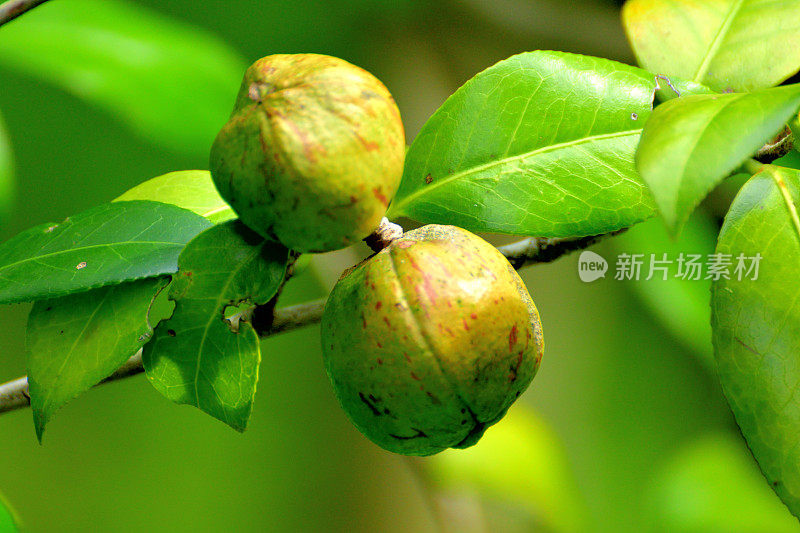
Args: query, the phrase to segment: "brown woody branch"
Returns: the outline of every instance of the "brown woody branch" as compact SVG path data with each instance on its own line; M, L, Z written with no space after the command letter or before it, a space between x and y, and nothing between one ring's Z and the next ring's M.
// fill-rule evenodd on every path
M551 262L569 253L586 248L602 238L619 233L615 233L570 239L544 238L535 237L527 238L515 243L499 247L500 251L507 257L514 268L518 269L530 264ZM253 325L259 335L263 338L319 323L324 309L324 300L320 300L279 309L275 309L276 297L267 304L256 309L253 319ZM0 385L0 414L29 406L30 400L28 389L27 376ZM101 384L111 382L141 373L143 368L140 350L113 374L104 380Z

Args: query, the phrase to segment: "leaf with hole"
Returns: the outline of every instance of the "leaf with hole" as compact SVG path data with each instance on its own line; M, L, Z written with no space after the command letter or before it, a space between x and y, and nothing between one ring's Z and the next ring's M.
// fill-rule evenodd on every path
M289 251L277 243L264 240L235 219L211 228L190 242L180 256L178 273L170 286L169 296L177 305L171 317L157 328L152 342L145 346L143 360L148 379L163 395L177 403L192 405L240 431L244 430L250 415L257 382L260 357L259 338L248 320L252 307L267 303L276 293L285 275Z
M557 52L539 51L516 55L481 72L456 91L426 123L408 151L402 183L390 208L390 216L406 216L424 223L453 224L473 231L559 237L582 236L603 233L626 227L649 217L653 212L652 199L634 169L633 156L643 125L651 111L656 79L645 71L608 60Z
M152 303L169 281L164 278L156 278L129 282L53 299L36 302L29 316L26 341L28 356L28 379L31 403L37 436L41 442L45 426L56 410L113 373L151 338L154 327L163 316L151 313Z
M23 17L4 27L0 35L0 65L49 82L112 113L145 138L203 161L207 161L207 150L219 129L226 121L246 65L238 53L209 32L159 14L142 6L118 0L71 0L67 2L51 2L38 7L34 16Z
M706 85L720 92L751 91L776 85L800 70L800 0L695 0L691 2L680 2L672 0L629 0L623 8L622 17L626 32L639 62L645 69L669 76L675 76Z
M0 245L0 304L45 299L125 281L171 273L177 271L177 258L186 243L212 223L199 215L172 205L146 201L129 201L101 205L69 218L59 224L44 224L25 231Z
M196 213L206 218L215 225L238 217L233 210L220 196L213 182L209 171L193 170L171 172L151 179L129 190L114 201L149 200L176 205Z
M768 481L795 516L800 516L800 448L797 444L800 431L800 403L797 395L800 390L800 366L797 361L800 350L800 227L795 208L800 192L800 171L769 166L765 171L753 176L739 192L725 220L718 242L717 253L730 255L734 265L741 254L744 258L761 256L756 280L753 272L741 279L731 271L730 279L715 281L712 286L712 323L715 354L721 384L741 430ZM785 197L775 179L785 184Z
M678 233L691 212L709 192L777 133L800 106L800 83L751 93L687 96L671 100L657 107L646 124L636 154L636 167L650 189L669 231L674 235Z

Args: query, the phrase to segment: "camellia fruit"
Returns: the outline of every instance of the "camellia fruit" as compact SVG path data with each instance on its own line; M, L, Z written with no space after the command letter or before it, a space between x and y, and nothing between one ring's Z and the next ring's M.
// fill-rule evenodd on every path
M221 195L234 209L244 223L262 235L300 252L325 252L345 247L367 236L377 227L398 186L403 169L405 139L399 112L392 96L380 81L364 70L338 58L313 54L270 55L257 61L247 70L230 119L219 133L212 147L210 161L212 176Z
M322 320L322 344L326 368L338 399L358 429L378 445L390 451L408 455L430 455L450 447L463 448L477 443L487 427L497 422L530 383L539 366L544 347L539 314L516 271L495 247L465 230L450 226L429 225L409 232L343 275L329 296Z

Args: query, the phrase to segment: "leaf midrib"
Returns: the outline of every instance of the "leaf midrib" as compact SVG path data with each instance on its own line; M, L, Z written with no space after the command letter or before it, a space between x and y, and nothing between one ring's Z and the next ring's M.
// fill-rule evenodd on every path
M733 21L744 3L744 0L736 0L734 4L731 6L730 10L724 19L703 59L692 80L698 83L703 83L703 77L706 75L711 62L719 49Z
M28 257L12 263L0 267L0 272L7 270L27 262L36 261L46 258L58 256L58 255L89 250L97 248L106 248L119 245L154 245L177 246L183 246L184 243L168 241L120 241L116 242L76 247L40 255Z
M116 287L111 287L103 296L76 337L66 354L57 372L57 380L61 377L64 369L74 353L76 348L90 326L99 312L105 305L110 295L115 292ZM43 408L49 404L55 387L50 386L42 402ZM44 428L44 424L42 424L42 429Z
M439 179L418 189L404 198L394 206L394 212L403 213L402 208L418 197L428 193L432 190L469 175L526 158L549 152L580 145L591 142L633 135L641 133L642 129L640 129L594 135L542 147L513 156L495 160L454 173Z
M200 408L199 389L198 384L205 343L208 337L208 332L211 325L218 316L217 311L225 299L226 293L232 282L238 275L261 251L267 241L265 241L258 246L254 247L250 254L234 269L231 272L214 304L213 312L204 327L200 342L198 349L198 355L193 383L195 391L195 406ZM225 415L227 419L227 410L225 410Z

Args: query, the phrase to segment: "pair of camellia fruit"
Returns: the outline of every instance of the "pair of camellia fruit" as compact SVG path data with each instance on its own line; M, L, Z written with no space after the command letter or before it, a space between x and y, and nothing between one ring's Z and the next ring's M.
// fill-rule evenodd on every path
M429 455L450 447L462 448L475 444L488 426L498 421L533 379L544 349L538 312L515 270L497 249L473 233L451 226L428 225L408 232L342 275L327 300L321 326L322 346L326 368L341 405L360 431L384 449L407 455ZM232 115L215 140L211 153L211 171L217 188L247 227L298 252L326 252L346 247L370 235L378 226L401 180L406 146L399 110L385 86L368 72L340 59L317 54L272 55L255 62L246 72Z

